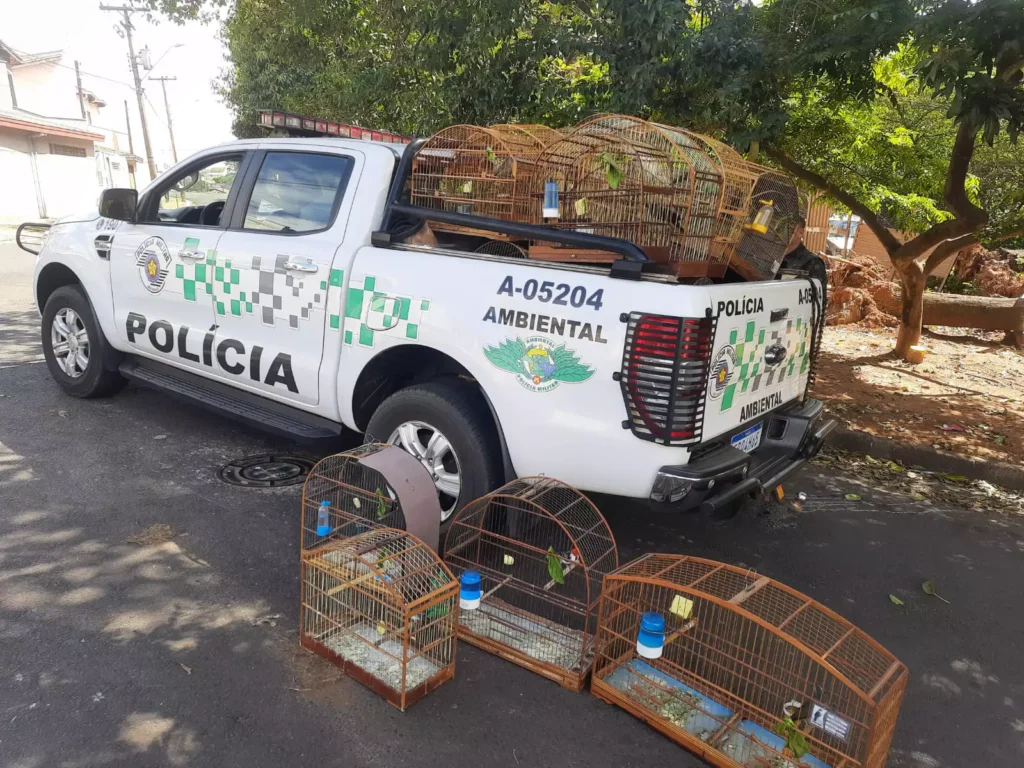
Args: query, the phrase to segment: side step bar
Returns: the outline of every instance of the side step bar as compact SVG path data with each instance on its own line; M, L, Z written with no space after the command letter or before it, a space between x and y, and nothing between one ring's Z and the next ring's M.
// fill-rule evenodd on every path
M246 423L259 429L294 439L306 441L338 437L342 432L342 425L332 421L199 376L161 363L128 356L119 367L120 373L143 385L163 391L178 399L190 402L212 411Z

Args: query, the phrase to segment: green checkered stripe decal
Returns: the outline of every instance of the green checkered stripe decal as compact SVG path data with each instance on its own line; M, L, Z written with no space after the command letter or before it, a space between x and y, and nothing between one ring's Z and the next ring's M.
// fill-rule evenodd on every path
M337 287L335 302L339 307L343 274L341 270L331 270L329 280L317 280L314 275L307 278L293 275L283 267L290 256L281 254L269 260L253 255L247 267L241 268L228 259L218 264L217 251L208 248L205 260L189 263L176 263L173 274L181 286L181 292L186 300L193 301L212 297L216 314L222 316L240 316L258 313L262 322L269 326L284 324L293 329L298 329L301 321L309 319L315 310L323 310L328 303L328 285ZM199 240L196 238L186 238L182 250L199 251Z
M783 381L788 377L805 374L810 364L810 327L803 319L799 317L794 320L788 320L785 330L779 329L773 330L757 327L755 321L749 321L745 327L731 330L728 343L734 347L739 368L736 381L727 386L722 397L720 411L726 411L732 407L736 393L758 392L762 387L766 389ZM770 367L763 365L766 347L777 344L786 348L787 356L781 365Z
M377 290L375 276L367 276L361 279L353 277L347 291L344 309L345 324L344 343L349 346L356 344L367 347L373 347L377 336L384 334L392 338L418 340L422 314L430 309L430 300ZM342 323L340 314L331 314L329 309L329 329L340 330Z

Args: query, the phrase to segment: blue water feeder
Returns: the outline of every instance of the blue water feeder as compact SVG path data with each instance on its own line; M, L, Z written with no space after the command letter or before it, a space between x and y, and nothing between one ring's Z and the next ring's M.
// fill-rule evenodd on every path
M665 621L661 614L654 612L647 612L642 615L637 640L637 653L642 657L648 659L656 659L662 656L665 638Z
M542 217L548 219L559 218L559 187L558 183L552 180L548 180L545 184L544 194L542 208Z
M318 537L324 537L330 534L332 530L330 523L330 500L322 500L318 511L316 532Z
M460 578L460 608L464 610L474 610L480 607L482 594L481 581L481 575L477 572L468 570L463 572Z

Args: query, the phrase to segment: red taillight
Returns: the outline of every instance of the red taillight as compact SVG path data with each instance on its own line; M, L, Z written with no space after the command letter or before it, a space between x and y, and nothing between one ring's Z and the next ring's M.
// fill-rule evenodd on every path
M714 334L714 318L697 319L633 313L629 316L621 377L621 386L629 418L628 423L634 434L643 439L671 445L684 445L699 442L703 419L705 392Z

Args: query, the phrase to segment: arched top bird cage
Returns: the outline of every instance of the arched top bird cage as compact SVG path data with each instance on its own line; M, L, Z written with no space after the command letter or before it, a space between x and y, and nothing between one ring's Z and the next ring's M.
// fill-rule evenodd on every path
M406 528L406 522L398 496L381 473L361 462L385 450L395 450L383 444L365 444L346 452L327 457L318 462L308 475L303 487L301 545L303 551L321 546L330 540L343 539L376 527Z
M713 764L733 768L883 768L907 682L907 669L879 644L837 614L795 590L749 570L699 558L649 553L606 577L600 611L593 693L628 710Z
M489 128L500 135L507 135L531 142L540 150L562 137L562 132L541 124L517 124L493 124Z
M750 170L756 174L742 231L729 264L731 268L748 280L769 280L773 279L784 257L791 237L798 224L802 209L797 188L789 176L779 171L749 163Z
M581 690L592 665L596 614L603 576L618 567L618 555L614 536L598 509L582 493L556 480L542 477L529 477L512 481L493 493L472 502L457 513L447 535L443 561L463 580L464 597L467 578L477 579L478 603L460 611L460 638L576 690Z
M733 164L724 162L715 146L696 134L624 115L599 115L579 124L545 149L538 159L531 205L533 222L628 240L638 245L666 271L682 277L723 277L728 260L728 246L722 239L731 233L717 222L727 188L734 199ZM581 253L576 249L544 245L530 249L530 257L562 261L597 261L614 259L613 254Z
M394 528L374 528L347 539L334 539L302 554L302 607L300 623L300 644L343 667L348 674L377 692L402 710L455 674L455 616L457 612L458 582L432 549L414 535Z
M524 221L527 215L528 191L532 186L536 159L542 147L540 140L526 131L455 124L429 137L418 151L412 165L410 180L410 200L413 205L510 221ZM435 229L477 234L475 230L457 225L434 222L430 225Z

